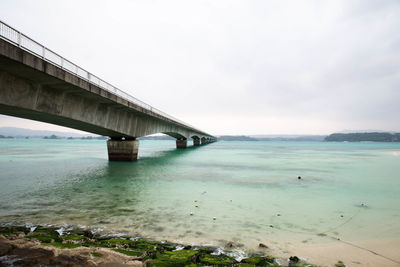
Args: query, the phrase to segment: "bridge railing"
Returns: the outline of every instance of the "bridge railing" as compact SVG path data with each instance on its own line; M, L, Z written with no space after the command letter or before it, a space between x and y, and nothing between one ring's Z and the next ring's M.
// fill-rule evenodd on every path
M39 43L3 22L0 20L0 38L1 38L33 54L52 64L85 80L90 83L119 96L120 97L139 106L171 120L184 126L189 127L197 131L202 132L191 125L180 120L156 108L155 108L144 102L121 90L91 73L82 68Z

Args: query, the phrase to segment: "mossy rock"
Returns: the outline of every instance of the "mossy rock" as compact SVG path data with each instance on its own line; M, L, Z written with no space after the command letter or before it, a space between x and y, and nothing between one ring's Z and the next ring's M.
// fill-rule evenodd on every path
M94 257L101 257L104 256L100 253L96 252L92 252L91 255Z
M300 262L292 263L294 262L289 262L289 265L287 266L292 267L315 267L317 266L309 263L304 262Z
M125 246L123 245L129 246L133 243L135 242L128 239L116 238L106 240L100 242L104 244L105 244L111 247L120 246Z
M160 251L163 250L163 244L160 243L143 240L139 240L137 241L131 241L130 248L133 248L137 250L148 251L152 251L156 250Z
M180 250L178 251L165 251L164 253L158 254L157 253L156 259L147 261L145 266L152 267L172 267L177 266L177 267L190 265L193 264L192 261L192 257L199 253L195 250Z
M54 242L52 243L42 243L42 245L51 246L62 249L71 249L76 248L82 246L79 244L64 243L58 242Z
M55 241L55 240L52 236L42 235L37 235L33 236L27 236L27 238L33 240L31 239L36 239L36 240L41 242L42 243L50 243Z
M345 267L346 265L341 261L337 261L339 262L335 264L335 267Z
M225 255L216 255L204 254L200 256L200 263L202 264L214 266L230 266L235 263L236 263L236 260Z
M274 264L274 258L270 257L253 256L242 260L241 263L245 263L257 266L261 266L270 265Z
M137 256L135 257L143 255L144 252L140 251L136 251L121 249L111 249L114 251L119 253L124 254L128 256Z
M21 233L28 234L30 231L31 230L25 227L0 227L0 235L15 235L19 233Z
M85 243L81 243L80 245L86 247L92 247L103 248L107 248L109 247L105 245L100 243L90 242L83 242Z
M67 240L78 241L82 241L87 239L86 237L77 235L66 235L61 237L63 238L61 239Z

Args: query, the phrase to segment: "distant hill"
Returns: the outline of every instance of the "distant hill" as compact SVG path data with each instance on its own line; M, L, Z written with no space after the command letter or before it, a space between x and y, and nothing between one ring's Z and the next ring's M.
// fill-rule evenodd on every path
M35 130L22 128L12 127L0 127L0 135L6 136L19 137L34 137L43 138L41 137L56 135L54 136L65 138L69 137L80 138L88 136L97 136L89 133L85 134L74 133L68 132L48 131L44 130Z
M257 139L242 135L238 136L230 135L225 135L221 136L218 136L217 138L218 140L227 141L258 141Z
M352 142L363 142L367 141L376 142L400 142L400 133L377 132L371 132L363 133L365 132L361 133L335 133L330 135L325 138L325 141L332 142L332 141L337 142L341 142L345 141Z
M225 135L223 136L218 136L218 140L227 141L324 141L325 135L256 135L246 136L242 135L238 136L232 135Z

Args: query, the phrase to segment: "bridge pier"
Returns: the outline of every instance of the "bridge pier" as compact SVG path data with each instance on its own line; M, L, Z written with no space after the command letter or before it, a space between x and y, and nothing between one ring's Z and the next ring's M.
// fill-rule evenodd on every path
M200 146L201 144L201 143L200 139L193 139L193 145L196 146Z
M131 140L113 139L113 138L107 141L108 156L109 160L110 161L136 161L138 156L139 141L137 140Z
M177 139L176 142L176 147L179 148L187 148L187 139Z

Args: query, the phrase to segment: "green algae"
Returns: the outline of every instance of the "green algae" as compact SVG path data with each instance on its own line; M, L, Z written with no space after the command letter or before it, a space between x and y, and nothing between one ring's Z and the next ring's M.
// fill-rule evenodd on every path
M135 241L132 241L127 239L115 238L111 238L113 239L108 239L101 242L107 245L115 247L116 246L120 246L133 244L131 243Z
M59 242L50 242L52 243L43 242L42 245L49 246L51 246L62 249L71 249L80 247L82 245L78 244L65 243Z
M165 251L164 253L158 254L156 255L156 259L150 260L146 262L146 266L150 267L155 266L159 267L180 266L185 266L193 264L192 259L192 257L199 253L198 252L197 250L180 250L178 251Z
M193 267L202 266L238 266L242 267L259 266L278 266L273 257L254 256L244 259L239 263L233 258L226 255L212 255L216 248L208 247L185 246L182 250L175 250L179 244L166 242L157 242L152 240L144 239L132 240L127 237L116 238L93 235L90 231L73 230L62 236L58 235L54 228L44 228L40 227L35 231L27 235L26 238L31 239L36 239L46 246L51 246L62 249L72 249L83 246L88 247L96 247L107 248L119 253L132 257L137 257L148 266L157 266L161 267L176 266L189 266ZM11 234L17 233L25 230L24 228L18 229L4 228L0 228L4 233ZM312 265L301 262L296 262L290 261L289 266L303 267ZM92 252L92 257L100 257L101 253Z
M218 255L204 254L200 256L200 263L202 264L214 266L230 266L235 263L237 263L237 261L225 255Z
M342 261L338 261L335 265L335 267L345 267L346 266Z
M92 252L91 255L94 257L101 257L104 256L100 253L96 252Z
M242 260L241 263L244 263L249 264L253 266L270 266L274 264L274 258L270 257L254 256Z
M15 235L21 233L28 234L30 231L31 230L25 227L0 227L0 235Z
M111 249L114 251L119 253L124 254L128 256L134 256L136 257L144 255L142 251L136 251L121 249Z
M41 242L46 243L50 243L55 241L53 237L44 235L37 235L33 236L27 236L27 238L32 240L33 239L34 239Z
M87 238L83 236L71 235L64 235L66 236L62 236L62 239L66 240L77 241L82 241L87 239Z

